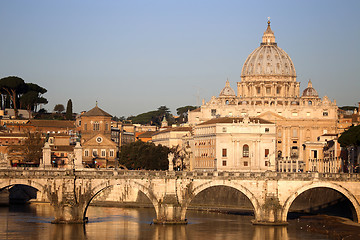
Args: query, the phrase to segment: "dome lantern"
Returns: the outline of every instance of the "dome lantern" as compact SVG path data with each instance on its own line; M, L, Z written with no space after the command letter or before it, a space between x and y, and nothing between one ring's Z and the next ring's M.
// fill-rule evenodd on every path
M262 39L262 43L261 44L263 45L276 44L275 39L274 33L271 29L270 25L271 21L270 23L270 18L268 18L268 26L266 30L263 35Z

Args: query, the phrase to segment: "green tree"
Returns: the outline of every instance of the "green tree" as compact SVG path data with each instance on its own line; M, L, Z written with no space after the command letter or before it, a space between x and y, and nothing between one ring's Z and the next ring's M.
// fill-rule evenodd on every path
M168 170L168 155L170 151L168 147L160 145L156 145L153 143L147 143L140 141L135 142L131 143L122 146L119 156L119 164L123 165L129 169L133 169L138 170L136 169L151 170Z
M70 98L67 103L66 112L66 119L68 120L72 120L73 116L72 100Z
M341 134L342 135L338 138L338 142L339 142L341 147L345 150L343 153L344 155L342 156L343 160L345 160L344 164L345 166L349 166L349 170L351 174L353 171L357 172L360 170L358 169L359 163L359 154L358 149L360 146L360 126L351 126L348 130ZM352 152L353 154L350 153Z
M177 113L178 117L179 115L178 122L179 123L183 123L188 121L188 111L191 111L197 108L196 106L183 106L185 107L180 107L176 109Z
M338 139L339 144L340 142L341 147L358 146L360 146L360 126L351 126L348 130L341 134L341 135Z
M64 105L60 104L56 104L54 108L54 110L55 112L60 114L61 113L65 110L65 109Z
M38 164L40 163L40 159L42 156L42 148L44 145L45 140L42 138L40 133L38 132L31 133L30 131L29 131L25 133L26 136L24 140L18 145L11 145L8 149L9 159L12 163L16 162L25 163L31 163Z
M152 125L161 126L161 122L164 116L166 117L166 118L170 125L171 124L173 123L173 119L168 108L165 106L160 106L157 110L153 111L145 112L147 113L142 113L136 116L132 116L127 119L132 121L132 123L144 124L145 125L147 124Z
M41 96L43 94L47 92L47 90L41 87L36 84L31 83L27 83L27 91L20 98L20 107L23 108L27 109L29 113L29 117L31 117L31 111L36 111L37 105L42 104L46 104L48 103L47 99Z
M18 105L19 95L26 92L27 86L23 79L20 78L16 76L11 76L0 79L0 88L2 93L6 93L9 97L11 101L15 114L15 117L18 118Z

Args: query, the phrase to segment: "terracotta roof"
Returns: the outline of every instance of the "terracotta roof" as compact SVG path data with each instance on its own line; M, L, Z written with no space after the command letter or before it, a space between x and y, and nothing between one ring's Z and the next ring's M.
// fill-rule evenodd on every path
M48 127L65 128L75 128L75 121L63 120L43 120L33 119L28 122L28 125L31 125L35 127Z
M158 132L151 131L147 131L143 133L142 133L137 136L137 138L150 138Z
M190 127L175 127L171 128L168 128L162 131L158 132L157 132L153 135L161 134L159 133L171 132L176 131L180 132L184 132L188 131L191 132L192 128Z
M200 124L199 125L215 124L218 123L231 123L235 122L235 123L244 121L243 120L243 118L237 117L223 117L219 118L215 118L207 121ZM260 118L249 118L249 119L251 123L255 121L255 123L266 124L272 124L274 123Z
M0 137L26 137L26 134L24 133L0 133Z
M74 150L74 146L68 145L64 146L51 146L51 150L56 152L57 151L64 152L64 151L68 152L72 152Z
M112 115L108 114L108 113L101 109L97 106L94 107L94 108L84 113L82 116L103 116L112 117Z

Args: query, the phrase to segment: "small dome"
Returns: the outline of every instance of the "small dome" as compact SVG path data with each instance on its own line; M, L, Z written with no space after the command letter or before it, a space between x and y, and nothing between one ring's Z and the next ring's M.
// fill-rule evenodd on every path
M242 77L255 76L275 76L296 77L296 73L294 65L291 59L285 51L278 47L275 41L275 37L273 32L270 26L270 21L268 21L268 26L262 37L262 42L259 47L254 50L248 57L245 62L243 66L241 75Z
M312 86L312 84L311 80L309 80L308 85L309 86L305 89L304 89L302 97L318 97L318 93L317 92Z
M220 93L219 97L220 96L235 96L235 92L230 86L230 84L228 80L227 79L225 86Z

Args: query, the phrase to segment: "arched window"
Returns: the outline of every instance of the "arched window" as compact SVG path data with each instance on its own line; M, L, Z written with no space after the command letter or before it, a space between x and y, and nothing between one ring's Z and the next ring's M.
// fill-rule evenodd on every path
M308 101L308 105L312 105L312 101Z
M246 143L244 146L243 144L243 157L249 157L249 147Z
M99 122L94 122L93 127L94 132L95 131L99 131L100 127L99 129Z

